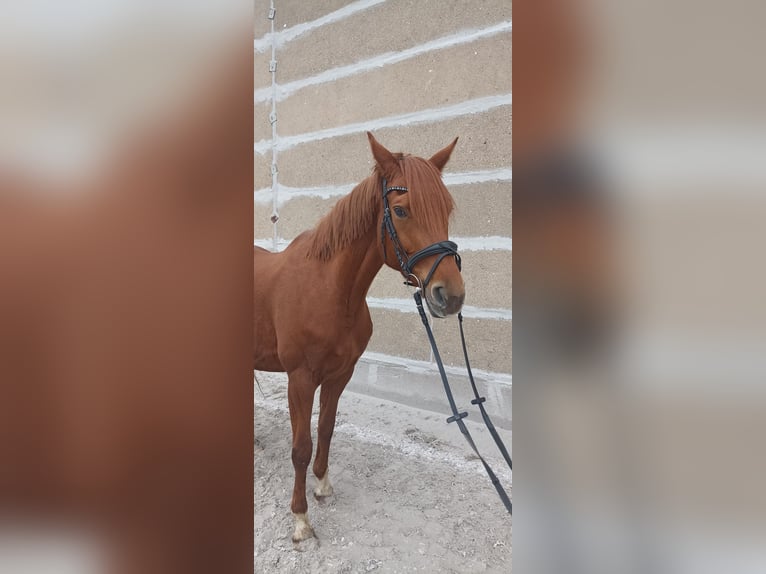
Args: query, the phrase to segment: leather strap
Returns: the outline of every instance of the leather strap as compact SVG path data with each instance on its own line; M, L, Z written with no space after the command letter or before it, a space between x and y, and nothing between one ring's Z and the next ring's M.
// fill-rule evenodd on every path
M381 226L381 238L384 260L386 256L386 232L390 238L406 284L413 285L411 277L418 278L413 274L414 267L420 260L432 256L436 258L423 283L418 285L413 296L428 337L452 414L446 421L450 423L455 422L469 445L480 460L506 509L512 515L512 503L494 472L479 452L463 420L468 413L458 411L444 368L422 301L421 290L427 286L441 261L448 256L454 257L459 270L461 270L461 261L457 244L451 241L443 241L428 246L408 256L399 239L391 216L391 212L387 196L392 191L406 193L408 188L399 186L387 188L387 180L382 178L383 219ZM482 404L487 399L479 396L469 363L462 322L462 313L459 313L460 335L469 378L475 397L471 402L479 407L485 424L508 465L512 470L512 461L501 439Z
M411 281L410 277L414 277L414 266L422 259L432 256L438 256L420 287L425 289L441 261L447 256L454 256L459 270L462 268L457 244L451 241L437 242L418 251L412 255L408 256L399 239L391 216L391 212L388 200L388 195L392 190L403 194L409 190L405 187L399 186L387 187L387 180L382 178L382 194L384 210L381 228L381 238L384 260L386 256L386 240L385 236L387 231L390 238L406 284L415 286Z
M442 241L423 248L414 254L408 257L405 269L409 275L413 274L414 267L418 261L429 256L438 255L421 286L425 288L430 281L434 272L444 257L449 255L455 257L456 262L459 270L461 269L461 262L460 257L457 251L458 247L457 244L451 241Z
M460 431L472 449L479 458L507 511L512 514L512 504L508 496L494 472L479 452L469 432L462 419L469 414L466 412L458 412L454 398L446 375L440 355L422 303L422 299L419 289L414 292L414 297L420 316L425 328L443 384L450 408L453 414L447 419L447 423L456 422Z
M467 352L467 348L464 335L463 324L463 318L462 313L458 313L461 340L465 362L471 386L475 397L470 403L478 406L485 424L487 428L508 465L512 469L512 460L501 438L497 432L490 418L483 405L486 400L486 397L480 397L473 377Z

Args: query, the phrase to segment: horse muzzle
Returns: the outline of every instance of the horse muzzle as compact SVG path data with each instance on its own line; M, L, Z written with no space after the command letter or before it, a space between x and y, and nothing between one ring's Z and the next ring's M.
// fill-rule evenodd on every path
M450 315L454 315L461 311L464 302L465 292L455 293L451 293L442 282L434 282L425 289L425 300L431 314L437 318L444 318Z

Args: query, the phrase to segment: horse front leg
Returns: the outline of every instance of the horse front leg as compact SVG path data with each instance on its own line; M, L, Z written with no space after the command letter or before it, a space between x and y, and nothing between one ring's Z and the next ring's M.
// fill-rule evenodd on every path
M311 414L316 386L310 373L301 371L289 373L288 392L288 399L293 436L292 451L292 460L295 474L294 485L291 503L291 510L294 516L295 526L292 538L293 542L300 542L314 536L314 531L309 522L307 514L308 506L306 495L306 475L308 466L311 460L313 447L310 429Z
M322 383L320 394L320 408L318 424L318 443L316 456L313 467L313 471L318 480L314 493L315 498L319 500L333 494L333 488L329 479L328 464L329 450L336 420L337 409L340 396L352 374L347 375L332 381L326 381Z

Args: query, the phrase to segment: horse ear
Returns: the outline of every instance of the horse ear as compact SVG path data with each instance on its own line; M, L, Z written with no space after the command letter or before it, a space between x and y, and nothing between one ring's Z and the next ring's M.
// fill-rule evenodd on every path
M452 152L458 140L457 136L453 141L453 142L441 150L435 153L429 160L437 169L441 172L443 168L447 163L450 158Z
M367 134L373 157L382 170L385 175L392 176L398 172L399 170L398 162L392 153L379 143L368 130Z

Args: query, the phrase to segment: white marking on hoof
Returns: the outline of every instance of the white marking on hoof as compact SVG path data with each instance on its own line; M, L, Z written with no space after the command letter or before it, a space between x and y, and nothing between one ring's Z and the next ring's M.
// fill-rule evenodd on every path
M306 513L300 514L294 514L295 522L295 529L292 538L293 542L299 542L305 540L314 536L314 532L308 521L307 515Z
M329 480L329 471L327 471L322 479L318 479L317 485L314 491L314 494L317 499L325 497L332 495L334 491L332 486Z

